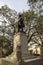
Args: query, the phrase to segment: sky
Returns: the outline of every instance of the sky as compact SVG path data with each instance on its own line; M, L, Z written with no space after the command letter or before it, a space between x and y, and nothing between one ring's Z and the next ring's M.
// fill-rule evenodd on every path
M0 0L0 7L4 5L7 5L9 8L14 9L18 12L22 12L30 9L29 8L29 7L27 3L27 0Z

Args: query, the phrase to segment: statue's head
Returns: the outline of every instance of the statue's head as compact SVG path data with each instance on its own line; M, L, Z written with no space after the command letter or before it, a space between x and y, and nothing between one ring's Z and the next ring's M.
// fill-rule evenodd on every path
M22 17L22 14L19 14L19 17Z

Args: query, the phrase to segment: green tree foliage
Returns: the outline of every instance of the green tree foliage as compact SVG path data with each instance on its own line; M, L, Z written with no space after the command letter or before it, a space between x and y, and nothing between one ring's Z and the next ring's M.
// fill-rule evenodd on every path
M13 43L12 45L13 41L13 36L15 32L15 22L17 18L17 12L16 11L11 9L7 7L7 5L3 6L0 8L0 47L2 47L3 54L2 55L3 57L7 55L9 54L13 51L12 47L13 49ZM3 56L3 55L4 55L4 56Z
M28 5L30 6L30 10L35 12L37 15L36 22L37 20L37 26L34 26L40 36L42 36L43 34L43 0L28 0ZM42 42L43 44L43 39Z

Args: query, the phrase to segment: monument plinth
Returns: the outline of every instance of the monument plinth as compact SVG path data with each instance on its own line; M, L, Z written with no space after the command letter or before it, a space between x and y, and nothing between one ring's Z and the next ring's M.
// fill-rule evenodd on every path
M26 34L22 33L18 33L14 35L14 49L13 49L15 53L16 56L18 50L19 51L20 51L22 59L25 57L27 57L28 53L27 44L27 40L28 42ZM16 48L19 47L20 47L20 49ZM19 54L18 56L20 56Z

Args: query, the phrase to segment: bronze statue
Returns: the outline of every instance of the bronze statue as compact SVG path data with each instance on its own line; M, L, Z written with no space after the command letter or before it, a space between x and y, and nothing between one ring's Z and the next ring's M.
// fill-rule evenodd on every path
M23 23L24 19L23 17L20 13L19 17L18 26L18 32L23 32L23 28L25 27L24 22Z

